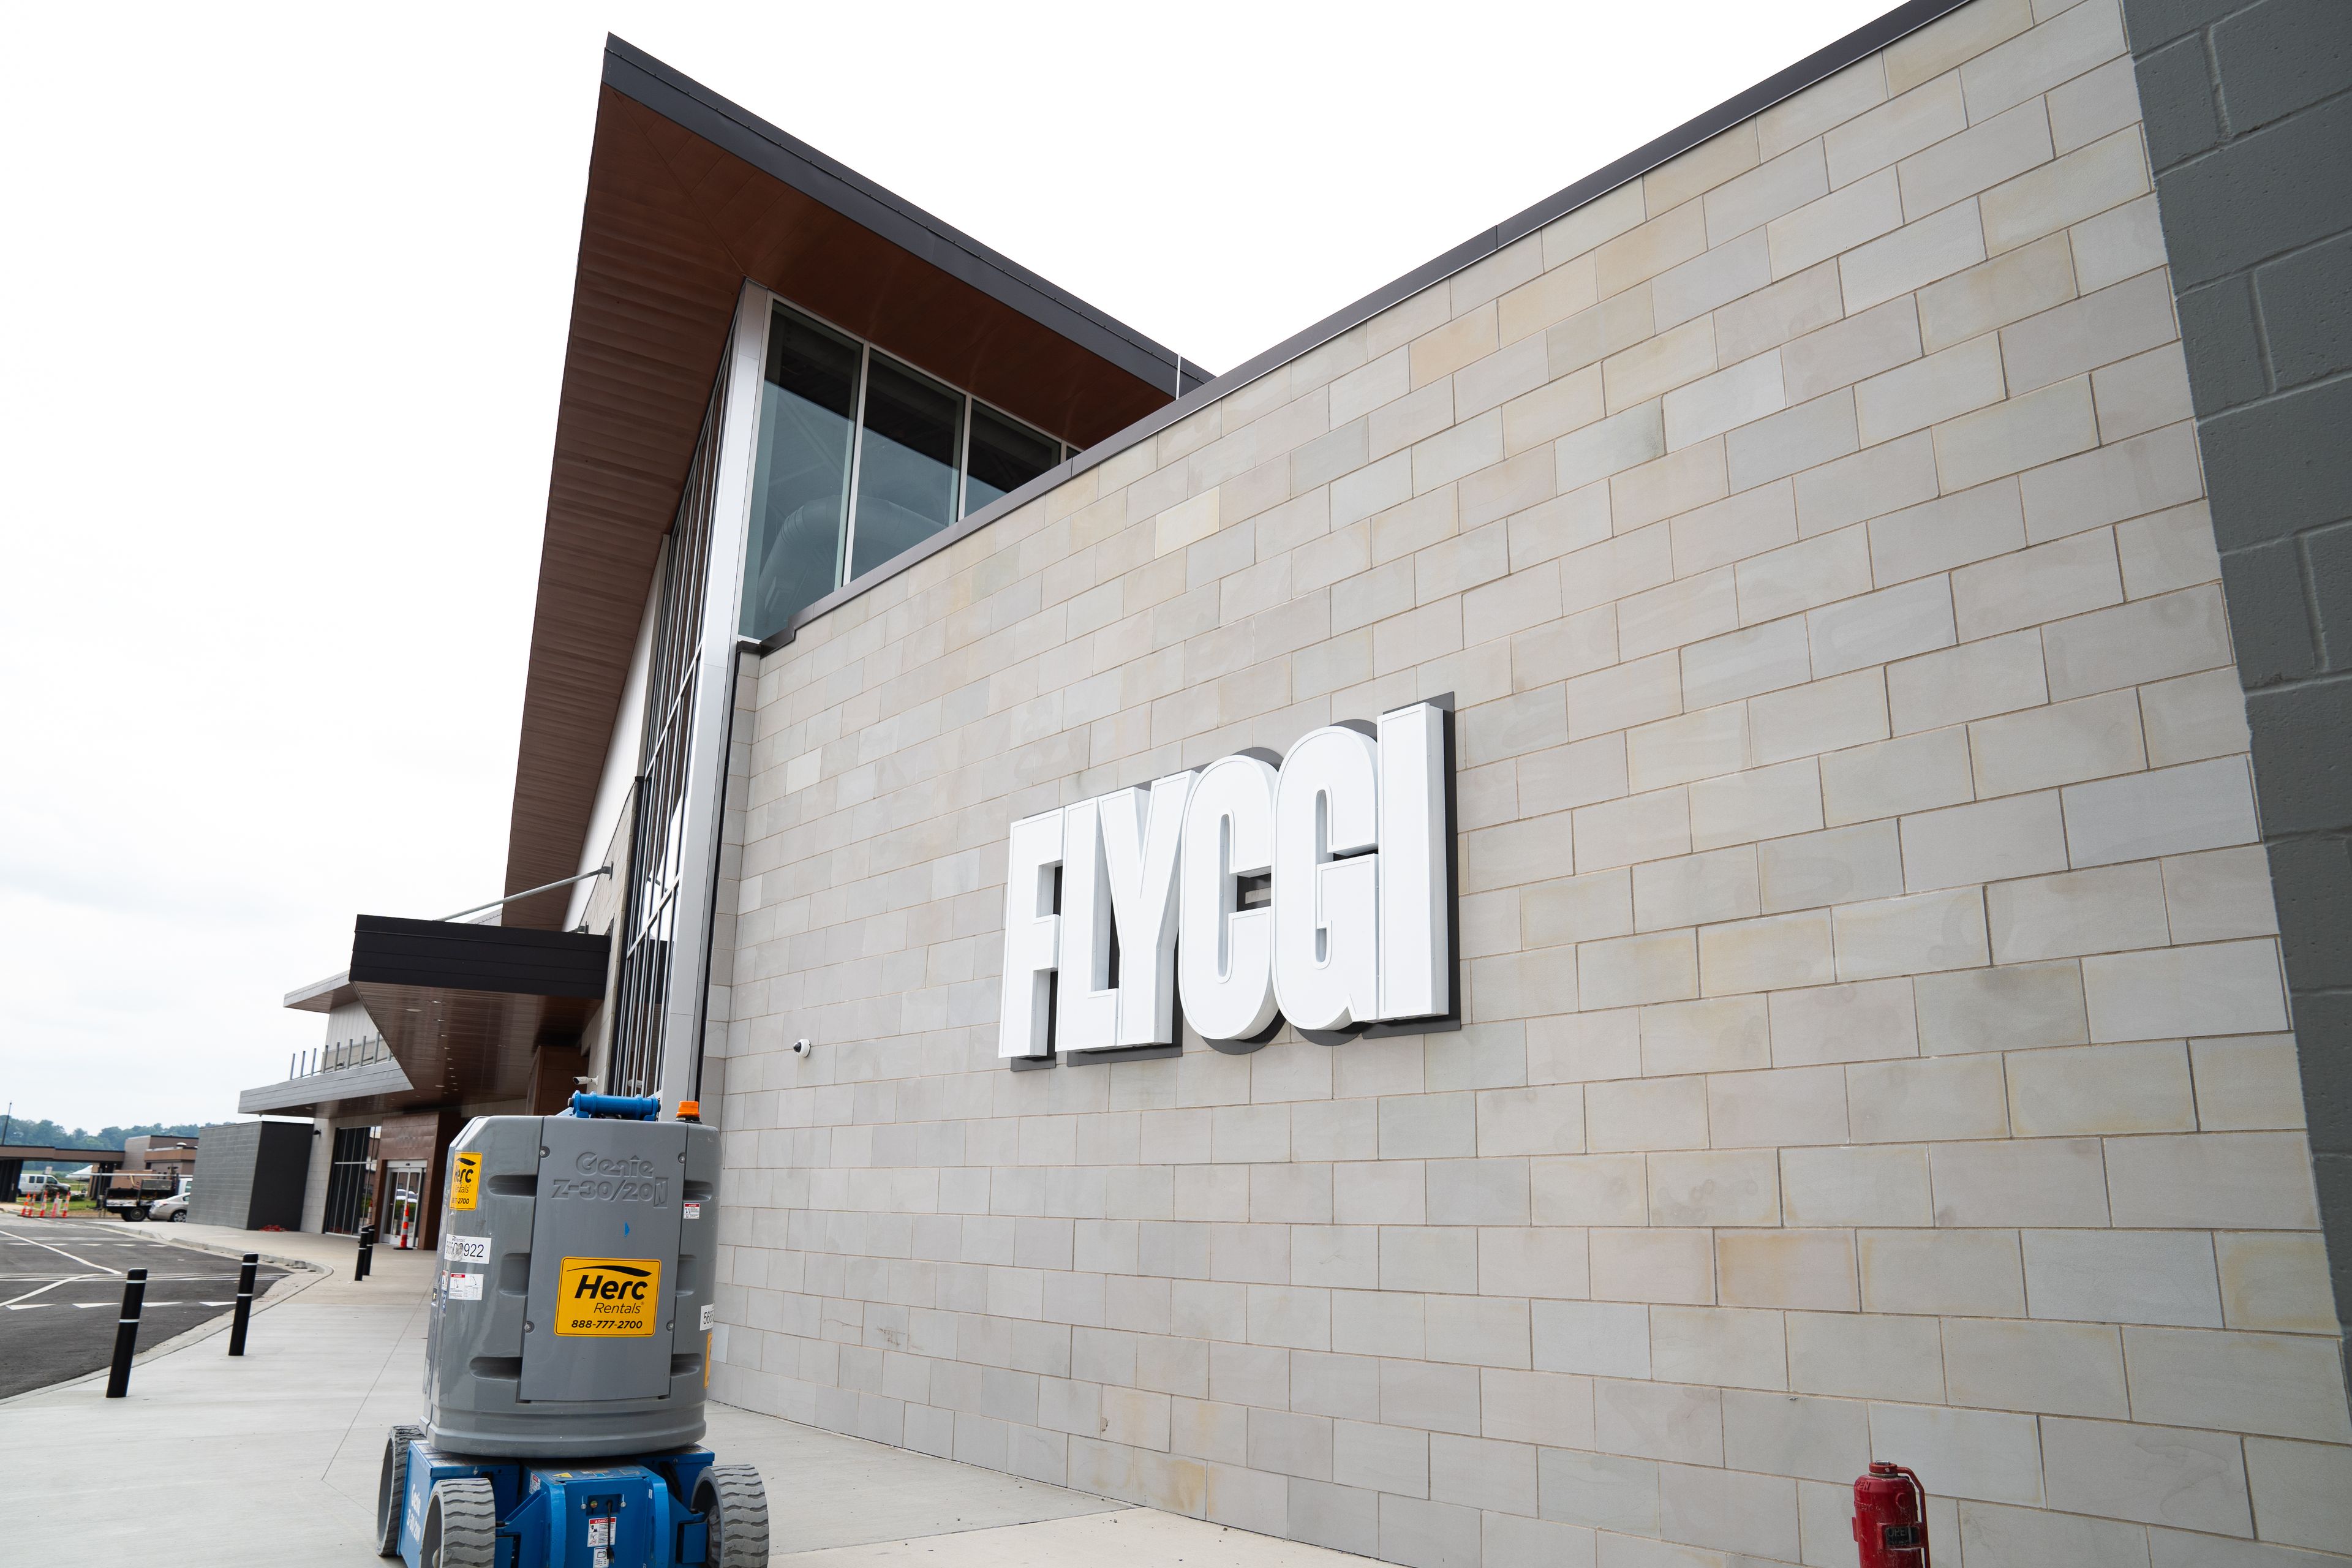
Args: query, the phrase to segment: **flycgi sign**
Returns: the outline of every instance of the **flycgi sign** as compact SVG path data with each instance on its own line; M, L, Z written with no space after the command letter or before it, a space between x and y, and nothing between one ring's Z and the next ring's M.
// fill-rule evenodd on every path
M1014 822L1010 832L999 1055L1019 1066L1161 1053L1180 1044L1180 1019L1221 1050L1247 1050L1271 1037L1283 1021L1326 1044L1365 1031L1423 1031L1454 1026L1455 1014L1449 698L1308 732L1281 758L1256 750Z

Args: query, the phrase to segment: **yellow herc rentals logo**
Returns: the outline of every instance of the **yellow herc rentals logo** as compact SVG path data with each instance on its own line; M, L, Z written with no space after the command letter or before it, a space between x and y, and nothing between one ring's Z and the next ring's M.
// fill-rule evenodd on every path
M654 1334L659 1311L660 1262L652 1258L562 1258L554 1331L560 1335L598 1337L643 1337Z
M477 1152L457 1154L453 1173L449 1205L453 1211L473 1211L478 1204L482 1155Z

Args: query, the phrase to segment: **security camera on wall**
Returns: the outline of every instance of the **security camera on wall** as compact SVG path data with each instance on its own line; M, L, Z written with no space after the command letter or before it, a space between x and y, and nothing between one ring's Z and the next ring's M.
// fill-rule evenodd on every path
M804 1037L793 1041L791 1049L796 1057L805 1058L810 1055L812 1048L812 1041Z

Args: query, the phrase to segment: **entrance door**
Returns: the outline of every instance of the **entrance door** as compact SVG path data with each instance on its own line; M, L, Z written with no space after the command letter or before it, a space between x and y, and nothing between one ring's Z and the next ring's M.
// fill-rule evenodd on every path
M393 1162L388 1168L387 1215L385 1218L388 1244L398 1249L414 1249L419 1246L424 1228L424 1192L426 1164L420 1161Z

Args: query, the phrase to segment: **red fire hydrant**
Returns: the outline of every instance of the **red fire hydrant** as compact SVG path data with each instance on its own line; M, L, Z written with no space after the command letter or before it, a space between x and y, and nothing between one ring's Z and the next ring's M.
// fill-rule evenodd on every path
M1928 1568L1929 1555L1924 1488L1915 1472L1903 1466L1873 1460L1866 1474L1855 1480L1853 1533L1858 1545L1860 1568Z

